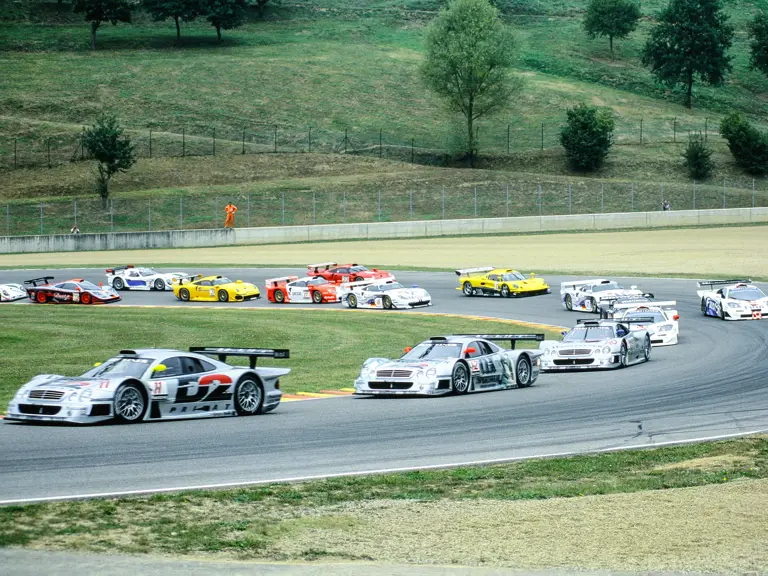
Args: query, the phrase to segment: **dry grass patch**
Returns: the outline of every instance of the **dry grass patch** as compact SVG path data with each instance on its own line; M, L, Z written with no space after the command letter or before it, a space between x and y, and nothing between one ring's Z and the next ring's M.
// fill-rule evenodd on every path
M654 469L659 471L672 470L694 470L712 472L730 468L752 468L755 464L754 458L744 456L724 455L698 458L662 465Z

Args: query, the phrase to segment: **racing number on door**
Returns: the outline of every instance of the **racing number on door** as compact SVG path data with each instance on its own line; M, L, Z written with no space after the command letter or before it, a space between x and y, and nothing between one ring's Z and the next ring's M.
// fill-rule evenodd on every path
M473 360L471 363L473 371L482 374L493 374L497 372L495 364L491 358L483 357L477 360Z

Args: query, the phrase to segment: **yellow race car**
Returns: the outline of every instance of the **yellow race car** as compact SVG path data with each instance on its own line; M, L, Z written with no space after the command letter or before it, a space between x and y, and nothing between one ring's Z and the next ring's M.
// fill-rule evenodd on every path
M234 281L222 276L204 276L199 275L180 278L175 278L172 285L175 297L183 301L218 301L222 302L251 300L260 298L260 291L254 284L246 283L241 280Z
M466 296L483 295L499 295L503 297L515 297L537 295L550 293L550 286L541 278L536 278L532 272L528 278L516 270L491 267L484 267L455 270L460 286L456 289L462 291Z

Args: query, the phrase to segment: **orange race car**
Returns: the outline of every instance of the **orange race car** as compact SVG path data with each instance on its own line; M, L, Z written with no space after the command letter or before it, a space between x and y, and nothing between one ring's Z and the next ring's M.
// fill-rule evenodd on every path
M281 303L330 303L341 302L337 292L337 286L320 277L306 277L301 279L296 276L287 276L266 280L267 297L270 302Z
M307 266L309 276L314 277L321 277L330 282L339 284L348 282L389 278L394 279L394 276L389 272L376 269L369 269L358 264L347 264L339 265L333 262L312 264Z

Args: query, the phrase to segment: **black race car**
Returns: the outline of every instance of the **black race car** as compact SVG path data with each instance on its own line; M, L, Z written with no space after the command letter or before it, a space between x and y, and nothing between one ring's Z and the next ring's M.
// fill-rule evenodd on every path
M39 303L71 303L88 305L93 304L103 304L120 301L121 297L113 288L101 285L98 286L81 278L52 284L49 282L55 278L48 276L25 281L27 293L30 300Z

